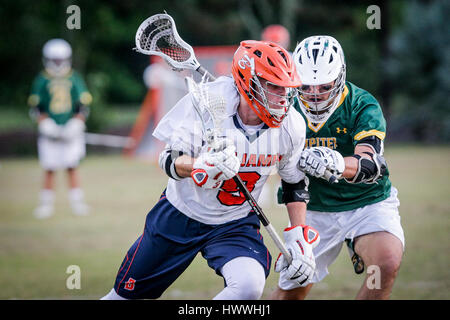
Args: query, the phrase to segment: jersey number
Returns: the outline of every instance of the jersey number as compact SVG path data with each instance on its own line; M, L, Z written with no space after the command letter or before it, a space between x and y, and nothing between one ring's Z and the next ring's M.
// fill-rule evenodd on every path
M49 108L52 113L57 114L63 113L70 112L72 108L71 93L71 85L70 81L66 80L63 80L54 82L53 81L49 89L51 97L50 105Z
M243 194L239 189L236 183L233 179L228 179L230 180L225 181L221 188L222 190L218 193L217 197L221 204L229 206L237 205L241 205L247 200ZM254 189L255 185L260 178L260 174L256 172L240 172L239 175L249 191L251 193Z

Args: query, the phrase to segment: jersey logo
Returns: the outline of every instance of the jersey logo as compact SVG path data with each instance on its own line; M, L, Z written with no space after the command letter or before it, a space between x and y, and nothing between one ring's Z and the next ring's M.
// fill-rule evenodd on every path
M192 171L191 175L194 181L197 185L201 187L202 186L206 183L208 176L205 170L203 169L196 169Z
M135 287L135 284L136 280L130 277L126 283L125 284L124 289L131 291L133 291Z
M253 71L255 66L254 59L255 58L251 58L247 55L244 55L244 57L238 61L238 64L241 69L246 69L246 67L250 67Z
M240 166L243 167L268 167L273 166L280 162L283 157L283 155L277 154L260 155L251 153L251 154L244 153L241 160Z
M339 135L339 133L347 134L347 128L344 128L342 129L338 127L337 126L336 131Z
M331 149L336 149L337 147L337 141L336 137L314 137L305 140L305 148L317 147L322 146L327 147Z

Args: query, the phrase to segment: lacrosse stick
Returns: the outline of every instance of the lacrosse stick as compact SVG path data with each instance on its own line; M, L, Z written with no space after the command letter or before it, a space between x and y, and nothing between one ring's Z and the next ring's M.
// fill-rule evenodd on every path
M210 92L205 84L205 76L198 85L190 76L185 78L190 93L192 93L193 105L201 119L203 128L207 141L211 148L217 150L222 147L218 141L223 129L222 124L226 116L225 99L220 95ZM238 173L233 179L243 194L245 198L261 222L276 245L290 264L292 260L291 255L286 248L284 244L259 205L247 188Z
M156 14L146 19L139 27L136 33L136 46L135 50L146 55L156 55L161 57L176 71L186 70L187 69L196 71L202 75L203 82L207 79L214 80L216 78L200 65L191 46L180 38L177 31L175 23L172 17L167 14ZM199 100L193 103L202 120L206 121L205 117L205 113L209 113L210 119L208 120L213 122L211 128L205 130L208 141L214 147L218 132L221 125L220 115L224 115L226 112L214 112L214 110L224 110L225 106L225 101L222 97L212 94L206 93L203 85L198 85L192 80L186 80L189 89L193 94L194 99ZM249 204L273 240L276 245L283 254L290 264L293 259L284 244L248 189L238 174L233 179Z

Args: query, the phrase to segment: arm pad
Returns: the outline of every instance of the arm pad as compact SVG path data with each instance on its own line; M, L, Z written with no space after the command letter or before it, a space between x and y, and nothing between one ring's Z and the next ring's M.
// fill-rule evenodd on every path
M292 202L303 202L308 203L310 198L309 196L308 187L309 182L307 177L295 184L290 184L281 179L282 187L282 202L286 204Z
M352 156L358 160L358 167L357 171L355 175L351 180L345 179L348 183L376 183L376 181L382 178L386 171L387 167L386 161L381 155L377 154L373 154L368 152L363 152L369 155L371 159L364 158L356 154Z
M180 180L184 178L182 177L181 177L177 174L175 166L175 161L179 156L183 155L183 152L170 149L169 147L166 147L161 153L159 157L159 165L166 173L169 177L176 180Z

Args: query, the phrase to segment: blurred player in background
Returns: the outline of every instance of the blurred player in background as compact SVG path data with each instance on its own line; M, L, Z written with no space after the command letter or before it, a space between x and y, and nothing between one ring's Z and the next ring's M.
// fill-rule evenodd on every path
M345 241L347 244L356 273L362 273L366 265L368 273L364 282L357 295L357 299L386 299L390 297L395 278L401 262L405 241L398 210L399 202L396 188L390 185L389 174L383 155L383 143L386 133L386 124L380 105L370 93L346 81L346 67L343 50L337 40L329 36L314 36L305 39L296 47L293 56L297 71L302 82L295 108L307 121L305 149L302 153L299 166L310 177L309 184L310 199L308 206L306 223L319 231L321 238L320 244L313 250L317 269L312 283L320 282L328 273L328 266L332 264L338 255ZM303 299L311 288L312 284L303 287L281 276L278 290L273 294L273 298L282 299ZM326 172L334 174L338 178L337 183L327 182L325 176Z
M288 30L283 26L282 25L274 24L275 25L270 25L263 29L263 30L261 34L261 40L264 41L268 41L273 42L283 47L284 49L289 50L290 44L290 34Z
M43 61L45 69L36 77L32 86L31 94L28 100L31 112L38 122L38 154L40 163L44 171L44 180L39 199L39 204L33 213L36 218L42 219L50 217L54 210L54 175L56 170L63 169L67 170L69 182L69 200L73 213L77 215L86 215L89 211L89 207L85 204L77 170L80 161L85 155L85 143L84 139L85 121L88 114L88 107L92 99L81 76L72 69L71 64L72 50L70 45L64 39L52 39L45 43L43 50Z
M226 116L223 125L225 135L221 140L222 148L210 152L202 134L201 120L192 104L191 94L186 95L164 116L153 133L154 137L166 143L166 148L160 155L160 166L169 177L168 184L159 201L147 215L144 232L130 248L119 269L113 289L102 299L156 299L179 277L200 252L212 269L225 280L225 287L214 299L259 299L263 292L266 278L270 272L271 257L263 241L259 220L232 178L238 173L257 200L264 184L275 166L282 179L291 227L284 232L286 247L291 251L293 258L292 265L278 264L288 278L300 282L307 281L315 268L311 254L313 245L319 242L317 232L304 224L306 194L297 191L304 185L304 173L297 169L297 165L304 143L304 121L297 112L288 112L300 82L289 54L278 45L259 41L244 41L234 54L232 65L232 77L219 77L216 81L205 84L210 92L224 97L226 101Z

